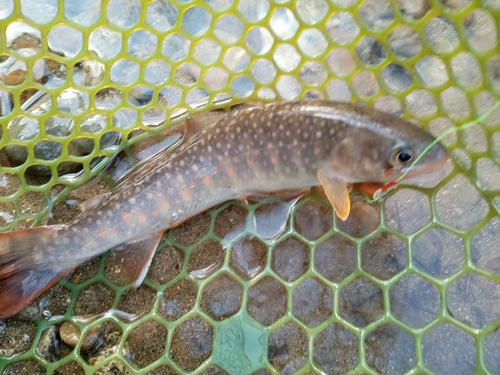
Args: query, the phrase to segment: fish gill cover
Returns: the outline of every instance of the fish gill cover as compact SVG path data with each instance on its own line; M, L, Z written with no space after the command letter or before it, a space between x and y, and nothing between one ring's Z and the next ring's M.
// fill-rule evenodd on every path
M336 219L325 197L315 193L298 201L272 198L256 203L229 202L192 219L165 234L144 284L136 290L120 282L120 253L111 253L80 266L67 281L52 288L19 314L0 323L0 370L5 374L153 373L237 374L300 373L439 374L500 373L500 255L497 248L500 238L500 113L498 109L477 126L446 136L443 142L451 152L454 168L438 185L425 188L397 188L383 203L367 204L363 196L353 196L351 216L345 224ZM142 132L157 133L189 113L196 113L239 102L314 99L360 102L415 121L437 136L486 112L500 96L499 1L442 0L438 1L337 0L259 1L241 0L180 1L98 0L1 0L0 7L0 119L1 126L0 225L3 232L43 224L47 213L51 224L67 222L79 211L64 199L83 200L109 188L103 178L94 179L128 139L139 140Z

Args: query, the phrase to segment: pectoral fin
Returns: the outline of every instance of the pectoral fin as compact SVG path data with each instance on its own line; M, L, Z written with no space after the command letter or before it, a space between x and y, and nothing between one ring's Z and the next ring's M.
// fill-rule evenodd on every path
M350 210L350 200L349 195L348 188L345 182L329 177L319 171L318 172L318 178L325 192L337 215L340 219L344 221L348 218Z
M124 244L119 250L115 250L110 258L108 258L108 262L115 262L110 266L120 270L120 284L126 285L131 284L135 287L140 286L148 271L155 253L157 247L163 235L163 231L161 231L135 241Z

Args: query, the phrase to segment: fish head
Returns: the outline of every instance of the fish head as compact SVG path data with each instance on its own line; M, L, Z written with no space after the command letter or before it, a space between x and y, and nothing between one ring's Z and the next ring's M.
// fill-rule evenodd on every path
M407 140L398 142L388 150L388 154L387 161L389 165L384 171L377 181L380 182L387 182L396 181L404 175L400 183L409 185L422 183L444 177L445 173L444 167L449 158L448 152L443 145L436 141L428 134L426 134L419 139Z
M448 152L443 145L436 141L434 137L422 128L408 121L392 115L364 107L351 106L350 117L346 111L342 117L345 124L340 136L334 135L330 141L333 145L323 165L327 164L331 177L340 179L345 182L390 182L398 180L404 174L401 184L417 184L429 178L444 177L444 167L449 158ZM340 107L342 112L349 107Z

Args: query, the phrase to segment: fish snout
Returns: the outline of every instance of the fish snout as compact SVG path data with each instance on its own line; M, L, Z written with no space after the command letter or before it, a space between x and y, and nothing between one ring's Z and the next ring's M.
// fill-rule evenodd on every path
M419 162L415 165L414 169L410 169L401 182L402 184L409 185L436 184L447 175L449 174L450 159L449 154L445 147L439 143L430 148Z

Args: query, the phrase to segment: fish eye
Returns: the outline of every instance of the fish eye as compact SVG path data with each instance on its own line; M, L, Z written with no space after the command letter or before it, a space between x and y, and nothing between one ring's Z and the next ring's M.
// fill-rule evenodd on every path
M391 160L393 165L404 165L408 164L412 162L414 158L414 154L412 150L406 149L398 149L393 152L391 156Z
M401 150L397 155L397 157L398 161L402 163L406 163L410 162L413 158L412 154L406 150Z

